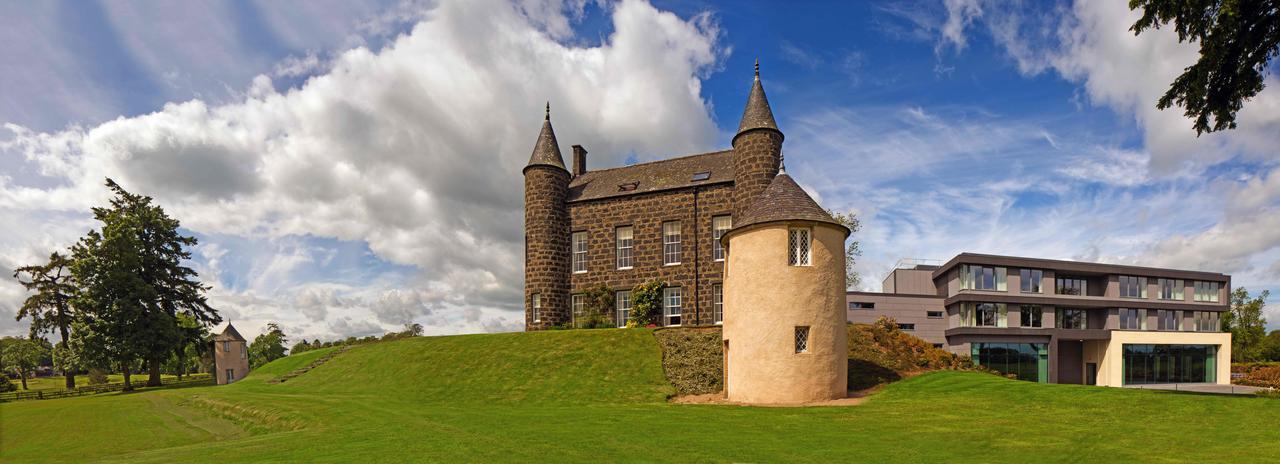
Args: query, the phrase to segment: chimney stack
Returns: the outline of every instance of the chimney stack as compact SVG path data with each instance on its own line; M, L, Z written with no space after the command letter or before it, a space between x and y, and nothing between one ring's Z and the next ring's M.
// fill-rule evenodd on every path
M587 171L586 160L587 150L580 145L573 145L572 171L573 176L578 176L583 174Z

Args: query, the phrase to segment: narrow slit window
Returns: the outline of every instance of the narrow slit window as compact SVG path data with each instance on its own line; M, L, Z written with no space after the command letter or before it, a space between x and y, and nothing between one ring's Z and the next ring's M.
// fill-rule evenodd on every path
M789 265L794 266L809 266L811 259L811 230L807 228L793 228L789 230Z
M795 353L804 353L808 352L808 346L810 330L810 327L806 326L797 326L795 329Z

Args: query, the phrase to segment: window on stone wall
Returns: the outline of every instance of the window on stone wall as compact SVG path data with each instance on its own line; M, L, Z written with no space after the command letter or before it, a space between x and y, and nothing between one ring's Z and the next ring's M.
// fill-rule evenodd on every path
M242 348L241 353L241 358L243 359L247 359L247 344L241 345Z
M721 242L723 235L731 229L732 223L731 216L717 216L712 218L713 246L713 257L715 261L723 261L725 258L724 248Z
M712 302L713 306L713 322L720 325L723 321L723 289L722 284L713 284L712 290L713 292L713 298Z
M794 266L809 266L811 259L811 229L807 228L791 228L789 231L789 265Z
M230 348L230 342L228 341L224 341L223 350L226 353L230 353L231 349Z
M810 328L807 326L797 326L795 329L795 353L804 353L808 351L808 344L810 332Z
M681 226L679 221L664 222L662 227L663 233L663 249L664 265L675 265L681 263Z
M1184 281L1180 279L1166 279L1162 278L1157 281L1159 289L1159 298L1166 300L1175 300L1179 301L1184 300Z
M915 324L913 323L898 323L897 326L899 330L904 331L914 331L915 329Z
M943 311L927 311L926 314L927 314L927 318L932 319L941 319L945 316Z
M629 314L631 307L631 291L618 291L615 295L615 302L617 322L617 327L626 327L629 319Z
M666 326L681 326L682 304L682 291L681 287L666 287L664 290L664 314Z
M540 322L541 303L541 297L540 293L532 293L531 298L532 318L534 323Z
M582 318L585 316L585 298L583 294L573 294L571 297L571 307L574 326L577 327Z
M633 229L630 225L616 228L616 244L617 254L616 252L617 269L632 269L633 265Z
M576 232L572 234L572 251L573 249L572 264L574 273L587 273L588 243L588 236L587 232Z

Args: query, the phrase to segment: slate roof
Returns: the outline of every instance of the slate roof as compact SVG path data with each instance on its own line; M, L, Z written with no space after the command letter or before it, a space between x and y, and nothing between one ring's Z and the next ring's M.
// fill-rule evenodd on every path
M536 165L545 165L558 167L567 171L553 130L549 118L549 106L548 112L534 148L529 162L526 168Z
M225 330L220 334L214 337L214 341L247 341L229 322Z
M725 150L614 168L589 171L572 179L569 186L568 202L574 202L632 195L699 186L734 182L732 150ZM693 181L694 173L710 172L707 180Z
M772 113L771 108L763 89L757 70L757 74L754 80L739 128L737 133L740 134L748 130L765 128L777 131L778 129Z
M780 171L770 184L743 213L741 217L734 217L733 230L739 230L753 225L778 221L805 220L832 224L843 229L849 234L848 228L838 222L819 205L784 171Z

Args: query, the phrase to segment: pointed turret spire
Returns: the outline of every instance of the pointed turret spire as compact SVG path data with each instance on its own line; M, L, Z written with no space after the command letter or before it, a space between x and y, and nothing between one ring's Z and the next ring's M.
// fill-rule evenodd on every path
M563 160L554 131L550 122L550 107L549 102L546 105L544 117L544 122L531 156L530 160L526 168L536 165L544 165L557 167L567 172Z
M758 57L755 64L755 76L746 107L737 133L740 134L749 130L758 129L771 129L777 131L778 129L759 77L759 62Z

